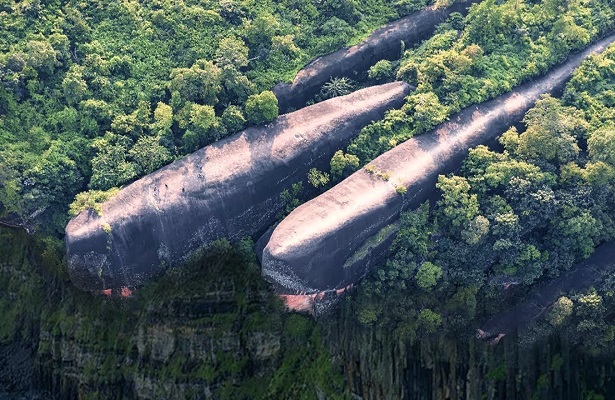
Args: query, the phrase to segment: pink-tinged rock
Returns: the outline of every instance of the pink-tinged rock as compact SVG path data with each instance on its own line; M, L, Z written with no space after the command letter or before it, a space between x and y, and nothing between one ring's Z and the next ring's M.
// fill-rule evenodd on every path
M431 132L410 139L372 161L366 169L360 170L320 196L298 207L273 230L261 257L264 276L276 285L279 294L315 293L340 288L356 282L364 276L370 266L382 260L388 249L389 240L385 237L366 247L367 240L398 219L401 211L415 208L432 195L438 175L448 173L457 169L472 147L492 142L511 125L520 120L542 94L551 93L562 87L582 61L590 54L601 52L615 39L615 35L611 35L589 46L579 53L570 56L565 63L532 82L522 85L511 92L479 105L468 107ZM401 185L408 190L403 196L395 189ZM387 181L381 177L384 172L388 177ZM395 236L389 232L388 238Z
M349 95L328 100L278 118L270 124L250 128L197 151L124 187L114 197L103 203L101 217L93 211L84 211L71 220L66 227L66 242L69 273L74 284L80 288L98 293L105 289L135 288L168 268L179 265L198 248L219 238L238 240L264 231L273 224L284 205L279 196L295 182L304 180L310 168L326 169L334 153L345 146L367 124L382 117L387 110L401 106L410 89L406 83L394 82L357 91Z

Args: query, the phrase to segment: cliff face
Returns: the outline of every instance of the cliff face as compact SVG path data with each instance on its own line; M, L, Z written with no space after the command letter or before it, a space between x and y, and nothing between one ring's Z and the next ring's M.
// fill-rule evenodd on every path
M126 304L106 305L90 304L91 312L102 321L97 322L92 313L77 311L71 316L68 308L58 310L53 317L57 319L59 325L43 324L38 339L37 359L40 372L38 377L39 385L67 398L87 398L97 392L101 398L112 399L132 398L137 399L175 399L220 398L228 379L246 380L250 377L262 377L271 375L281 354L282 330L255 322L258 318L280 324L278 318L268 318L260 313L275 313L274 309L267 309L265 287L261 287L262 292L253 287L237 284L235 278L220 281L205 290L202 296L185 299L178 298L153 301L138 314L130 308L138 309L134 300ZM252 315L242 317L238 303L240 297L252 311Z
M301 316L284 314L279 301L261 278L258 266L252 254L233 247L226 241L217 241L195 261L145 286L131 299L95 297L74 288L66 276L60 247L49 246L20 230L0 228L0 399L78 399L82 400L109 399L256 399L299 398L299 393L308 398L316 398L318 393L329 399L342 398L344 391L340 373L331 362L331 357L321 338L321 330L314 321Z
M383 256L387 246L375 245L369 249L362 248L367 241L396 219L402 210L416 207L431 195L438 175L447 173L457 169L471 147L492 141L513 123L519 120L541 95L562 87L574 70L589 54L602 51L615 39L614 34L568 58L566 63L533 82L521 86L512 92L482 104L465 109L431 132L409 140L377 158L367 166L317 198L298 207L276 227L262 255L263 275L281 287L281 293L313 292L341 288L358 281L366 272L368 265ZM403 196L397 190L400 186L408 190Z
M520 345L520 338L513 333L505 337L495 346L458 333L447 337L435 334L423 335L417 339L401 338L383 328L361 326L354 321L352 306L341 308L340 313L333 319L321 322L327 326L328 339L333 353L339 357L348 387L355 398L394 400L461 399L489 399L524 400L533 398L551 400L592 398L589 394L606 395L615 391L615 367L612 362L612 356L593 356L583 353L565 339L553 337L532 346Z
M71 220L65 230L69 273L74 284L83 289L95 291L110 288L135 287L183 261L185 257L201 246L221 237L236 240L264 231L274 222L283 205L279 193L305 177L311 167L325 169L335 151L345 146L359 130L373 120L380 119L386 110L400 106L410 90L408 84L397 82L360 90L350 95L329 100L280 117L268 125L250 128L202 149L155 172L125 187L115 196L103 204L101 217L91 210L83 212Z
M466 13L469 6L479 0L470 0L460 3L456 3L447 8L439 8L429 7L393 22L386 26L375 31L364 41L354 46L337 51L313 60L297 74L292 84L281 83L272 88L279 102L280 110L296 109L302 107L306 102L319 92L324 84L334 77L349 77L365 72L376 62L383 59L393 60L399 57L401 50L401 41L410 46L430 36L435 30L437 25L442 22L453 12Z
M496 347L461 335L449 340L426 335L415 341L400 338L385 329L364 327L357 323L352 303L348 302L329 318L319 321L324 329L316 329L314 322L297 315L282 315L254 264L246 265L229 246L209 255L197 269L183 269L179 275L166 277L139 292L143 297L127 301L110 301L75 290L67 279L53 271L62 269L61 254L56 257L32 244L33 239L23 232L0 229L0 311L4 318L0 327L0 398L19 399L221 399L350 398L348 391L364 399L475 399L485 395L485 399L579 399L592 392L605 395L615 392L615 368L610 357L601 358L583 354L567 342L553 339L532 348L520 347L514 335L507 335ZM31 255L44 253L45 257L37 261ZM217 260L216 268L204 268ZM337 362L333 368L331 355Z

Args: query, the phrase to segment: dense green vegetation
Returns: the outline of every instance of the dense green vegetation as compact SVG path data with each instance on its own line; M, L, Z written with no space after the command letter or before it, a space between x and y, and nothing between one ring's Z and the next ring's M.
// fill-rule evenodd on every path
M261 279L246 242L234 247L223 241L214 244L187 266L144 288L136 300L96 299L73 288L66 275L63 245L57 240L70 214L98 206L120 186L249 125L270 121L278 115L277 101L270 90L276 82L291 80L295 72L313 57L359 41L371 30L427 4L425 0L286 0L279 2L250 0L121 2L27 1L0 0L0 188L0 219L41 226L48 235L33 242L23 234L0 229L0 345L17 342L31 343L47 370L64 374L57 349L69 343L92 361L80 366L81 398L103 398L137 376L162 382L212 384L220 398L309 398L345 396L343 381L323 343L321 329L305 317L282 314L281 306ZM440 177L437 188L442 197L435 204L404 214L388 262L373 271L352 299L359 322L407 338L440 331L467 332L475 321L509 307L512 300L501 295L505 285L521 296L531 287L563 273L603 242L615 238L615 46L603 55L591 58L576 72L561 98L545 97L525 116L523 132L512 128L500 138L502 149L474 148L457 175ZM473 6L467 17L452 15L428 41L405 51L399 61L378 61L360 83L341 77L326 84L316 100L342 95L363 85L402 79L417 87L404 106L365 128L347 149L335 152L329 173L312 169L306 179L315 188L326 189L378 155L417 134L424 133L463 107L494 97L542 73L615 26L614 1L487 0ZM613 349L615 330L609 310L615 305L615 285L609 276L594 289L562 295L553 307L530 327L532 340L560 329L568 339L594 352ZM165 334L168 323L173 337L206 332L221 341L230 332L237 335L243 354L220 351L206 361L177 350L161 360L150 347L138 348L142 330ZM264 338L281 337L275 364L258 370L256 357L247 350L254 331ZM303 186L299 182L283 194L286 215L299 204ZM231 295L223 302L202 297L227 291Z
M24 343L31 347L41 369L53 379L61 379L70 372L74 376L65 383L64 396L80 388L74 398L87 399L134 398L134 393L121 390L145 379L154 380L157 398L170 398L174 391L182 389L182 398L199 398L208 386L216 399L314 399L321 393L333 399L346 397L340 372L331 361L329 350L323 345L322 329L306 316L284 314L281 303L262 280L249 242L233 247L226 241L216 242L195 256L188 266L144 287L135 299L96 298L73 287L66 276L61 245L53 240L29 237L24 233L0 227L0 347L12 343Z
M76 194L88 190L102 191L125 184L209 143L252 124L271 120L277 116L277 100L269 91L276 82L291 80L297 70L314 56L333 51L350 42L355 42L386 22L424 6L424 0L390 2L385 0L263 1L249 0L154 2L122 1L77 2L73 1L23 2L8 0L0 3L0 126L0 217L20 223L35 224L61 233L67 220L67 211Z
M500 137L501 150L492 150L482 145L471 150L458 175L440 177L436 186L442 196L432 208L426 205L402 216L401 227L393 246L394 255L362 286L359 297L361 308L357 316L364 323L386 326L409 336L443 327L449 330L463 329L470 322L510 306L502 291L503 285L515 287L518 294L525 292L527 287L563 273L575 263L589 256L597 245L615 237L615 156L615 45L601 55L590 57L574 74L561 99L545 96L524 117L525 130L510 129ZM588 346L612 346L614 327L607 322L609 305L613 295L611 277L600 294L592 292L574 297L574 302L563 297L556 305L556 326L576 309L575 340L585 340Z
M613 278L611 274L595 287L584 290L563 293L550 308L547 312L541 315L524 330L520 342L527 348L538 342L543 342L550 335L556 334L566 341L579 346L579 350L595 356L613 356L615 341L615 326L613 322L611 310L615 303L613 287Z
M363 164L411 137L427 131L447 119L449 115L471 104L479 103L511 90L514 87L539 75L565 59L570 52L583 48L592 40L610 31L615 25L615 8L611 2L604 0L592 2L524 1L513 0L505 1L488 0L473 5L465 20L460 14L454 14L444 23L439 26L436 34L415 48L406 50L401 60L395 63L380 61L369 70L369 78L377 82L395 77L406 81L415 86L416 90L401 109L390 111L385 118L366 127L347 149L347 153L358 156Z

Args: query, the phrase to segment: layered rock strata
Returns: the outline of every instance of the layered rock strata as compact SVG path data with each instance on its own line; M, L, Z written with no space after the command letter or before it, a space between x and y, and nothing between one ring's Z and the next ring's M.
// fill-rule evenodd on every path
M219 238L234 240L261 233L273 223L284 205L279 194L297 181L304 179L311 167L325 169L335 151L346 146L364 125L383 117L386 110L401 106L411 87L404 83L395 82L361 90L347 96L335 98L280 117L268 125L253 127L199 150L125 187L111 199L103 203L100 215L92 210L84 211L70 221L66 228L66 242L69 273L74 284L82 289L97 291L109 288L135 287L182 261L197 248Z
M464 2L454 4L447 8L436 8L432 6L395 21L388 25L375 31L364 41L358 44L315 59L311 62L298 73L291 84L281 83L274 87L273 91L278 99L280 110L298 109L321 90L322 86L332 78L339 77L353 77L368 70L373 64L382 59L396 59L400 56L402 40L408 47L432 35L438 24L445 21L452 12L459 12L465 14L469 6L479 0L469 0Z
M389 236L386 227L397 219L402 210L415 208L433 193L437 176L456 170L472 147L493 141L512 124L520 120L542 94L550 93L562 87L581 62L590 54L603 51L615 38L614 34L567 58L565 64L554 69L544 76L521 86L511 92L479 105L466 108L433 131L411 139L375 159L364 168L323 194L297 208L276 227L263 251L261 258L264 276L278 286L278 292L285 294L312 293L339 289L354 283L366 274L369 265L382 258L387 248L381 245Z

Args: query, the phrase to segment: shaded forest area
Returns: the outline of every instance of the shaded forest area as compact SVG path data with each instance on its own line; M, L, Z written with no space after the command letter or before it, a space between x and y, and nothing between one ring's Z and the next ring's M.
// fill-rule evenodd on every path
M331 354L323 341L323 329L308 317L283 313L282 305L261 278L258 265L248 241L232 247L227 241L217 241L195 256L188 265L145 287L132 299L94 297L73 287L66 272L61 244L39 236L31 237L24 232L0 227L0 399L6 392L26 398L91 399L259 399L313 399L326 392L328 398L348 398L340 370L332 364Z

